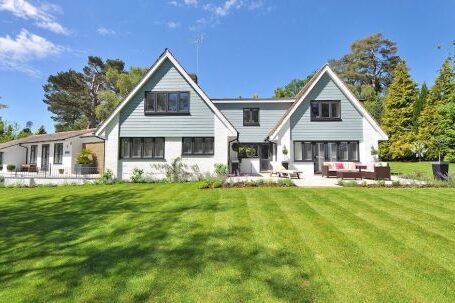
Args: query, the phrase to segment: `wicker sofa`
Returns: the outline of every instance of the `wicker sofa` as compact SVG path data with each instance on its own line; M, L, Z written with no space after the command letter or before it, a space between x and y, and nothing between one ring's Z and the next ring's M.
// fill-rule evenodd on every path
M354 162L325 162L323 163L322 172L322 176L328 178L333 177L337 177L337 171L341 170L346 171L358 171L357 164Z
M361 174L362 178L366 179L381 180L391 180L391 173L390 166L385 162L378 162L374 163L367 163L366 168L362 169Z
M390 166L385 162L377 162L373 163L363 164L352 162L324 162L322 169L322 176L328 178L333 177L337 177L337 172L341 170L344 171L360 171L361 178L365 179L382 180L391 180L391 175Z

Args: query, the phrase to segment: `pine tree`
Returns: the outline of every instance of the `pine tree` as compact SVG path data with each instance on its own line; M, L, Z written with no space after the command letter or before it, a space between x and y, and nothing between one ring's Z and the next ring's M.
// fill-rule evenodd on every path
M37 130L35 134L38 135L47 134L46 130L45 129L44 125L41 125Z
M401 61L396 67L394 71L394 78L390 86L384 102L384 115L382 121L382 127L389 137L388 141L382 143L380 147L380 154L382 158L397 160L402 159L406 159L412 156L411 147L412 149L412 143L415 139L415 134L413 131L413 118L414 108L418 93L417 88L417 84L412 80L405 62Z
M450 109L446 107L449 103L455 90L455 74L453 64L450 58L448 58L444 61L439 74L435 81L435 83L431 89L426 103L419 119L419 136L420 140L426 143L428 148L427 155L427 159L437 159L438 157L440 141L443 139L445 132L449 131L447 121L442 123L445 118L444 115L449 115Z
M420 90L419 95L415 103L413 116L414 126L415 131L419 128L419 124L418 122L422 111L426 103L428 97L429 91L427 86L424 82Z

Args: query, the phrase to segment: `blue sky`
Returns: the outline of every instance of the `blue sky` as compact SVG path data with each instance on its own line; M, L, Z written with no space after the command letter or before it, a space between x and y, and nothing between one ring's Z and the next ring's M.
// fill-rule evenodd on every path
M44 103L42 87L49 75L72 68L78 70L82 69L88 55L98 55L104 58L120 58L129 66L150 66L167 46L188 71L196 71L196 51L193 42L198 35L203 34L204 40L200 50L199 82L210 97L246 97L257 94L263 97L271 96L275 88L283 85L295 78L302 78L332 58L337 58L348 52L350 43L359 38L378 32L398 43L399 55L406 59L415 80L420 83L425 81L431 84L443 60L448 54L451 41L455 40L455 0L415 1L385 0L380 2L327 0L323 1L234 0L92 1L64 1L0 0L0 95L9 108L0 112L2 118L23 124L30 119L34 124L34 129L43 123L49 131L53 131L53 122Z

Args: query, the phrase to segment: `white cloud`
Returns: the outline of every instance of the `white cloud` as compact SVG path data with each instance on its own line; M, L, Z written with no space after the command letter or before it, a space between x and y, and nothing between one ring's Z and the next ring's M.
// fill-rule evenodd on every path
M14 38L8 35L0 38L0 68L12 70L17 70L32 75L37 75L40 73L36 69L29 65L30 62L37 59L42 59L60 54L64 49L64 48L49 41L45 38L29 32L25 29L22 29L20 33Z
M223 17L229 14L230 11L235 8L239 9L243 6L243 2L242 1L234 0L226 0L223 4L219 5L208 4L204 5L204 9L211 12L220 17Z
M184 4L191 6L197 6L198 4L198 0L184 0Z
M190 6L197 7L198 5L198 0L173 0L168 2L169 4L177 7L186 6Z
M170 21L166 23L167 27L171 29L177 28L180 24L178 22L172 21Z
M99 27L97 30L97 31L100 35L105 36L115 35L117 33L112 29L103 27Z
M45 2L38 7L25 0L0 0L0 10L8 11L20 18L28 20L29 19L34 20L37 26L51 31L56 33L68 35L69 34L68 30L55 20L57 18L53 15L56 13L61 13L61 8L57 5Z

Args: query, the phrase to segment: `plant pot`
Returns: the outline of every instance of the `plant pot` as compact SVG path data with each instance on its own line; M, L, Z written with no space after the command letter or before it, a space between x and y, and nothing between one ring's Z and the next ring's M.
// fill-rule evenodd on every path
M438 180L442 180L444 181L448 180L448 176L449 164L448 162L433 162L432 165L432 169L434 178Z
M289 169L289 162L287 161L282 161L282 165L286 170Z
M78 174L84 175L85 174L93 174L97 173L96 168L97 167L92 164L76 164L75 167L75 173Z

